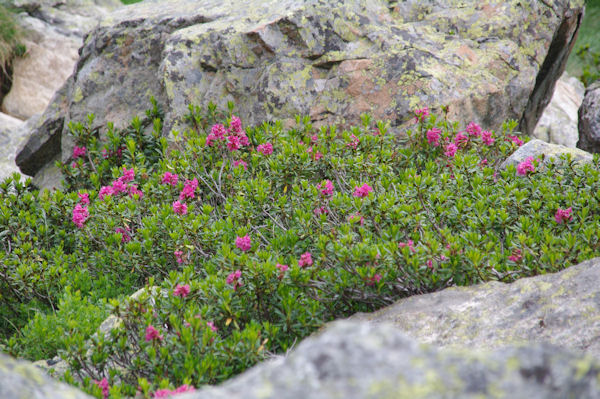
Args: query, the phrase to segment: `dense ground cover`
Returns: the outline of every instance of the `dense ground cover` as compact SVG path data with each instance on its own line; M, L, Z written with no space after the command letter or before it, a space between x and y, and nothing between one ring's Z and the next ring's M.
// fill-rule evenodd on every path
M405 296L490 280L512 281L517 278L560 270L600 254L600 173L597 163L579 166L567 159L552 161L529 160L503 170L498 165L523 142L511 133L514 123L508 122L497 132L482 131L477 125L460 126L423 109L416 111L413 129L398 134L364 116L362 125L345 130L331 126L318 129L299 116L295 127L285 130L279 122L246 128L230 109L222 114L211 106L206 112L190 106L189 127L170 142L160 136L163 115L156 105L144 117L136 118L126 130L106 127L107 142L101 142L89 122L70 126L77 142L71 161L64 165L65 190L39 193L28 183L9 178L0 185L0 330L10 353L32 359L48 358L58 353L72 364L68 382L83 378L83 386L101 398L105 394L151 396L169 389L221 382L274 353L282 353L329 320L381 307ZM110 312L123 320L112 332L91 335ZM141 287L147 289L133 299L127 297Z

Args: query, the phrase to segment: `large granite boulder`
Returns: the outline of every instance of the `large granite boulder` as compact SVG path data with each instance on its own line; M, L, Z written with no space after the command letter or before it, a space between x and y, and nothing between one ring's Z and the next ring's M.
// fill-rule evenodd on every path
M573 350L581 350L600 361L600 292L597 285L600 280L600 258L596 258L556 273L521 279L511 284L492 282L469 287L452 287L439 292L402 299L393 305L371 314L356 314L354 318L375 323L392 322L397 329L422 342L444 347L455 346L466 348L492 349L511 344L523 344L545 342Z
M72 73L78 57L78 49L82 46L84 34L95 26L100 18L111 10L122 4L117 0L70 0L66 1L44 0L6 0L5 4L18 12L17 21L24 33L21 43L26 46L27 51L23 56L15 58L12 65L11 88L3 100L0 109L4 112L21 119L26 119L38 113L43 112L54 94L65 82Z
M542 2L531 0L458 1L316 0L201 0L173 0L168 2L148 1L117 10L87 37L74 73L65 86L67 103L63 114L44 114L42 126L63 126L52 130L42 127L34 130L34 145L27 145L16 161L25 173L33 174L42 168L47 157L38 158L39 142L46 140L60 141L63 161L70 156L73 143L66 133L66 125L73 120L81 121L90 112L95 113L97 128L113 120L117 127L125 125L133 115L142 115L149 106L149 96L154 95L167 112L164 134L179 126L189 102L203 106L212 101L224 106L228 100L236 103L236 112L247 125L275 119L292 121L294 114L309 114L314 124L339 122L358 123L360 113L369 112L379 119L390 119L393 127L408 123L415 107L426 106L437 109L447 104L451 118L497 128L505 118L519 119L523 133L530 133L550 99L554 84L562 72L574 41L583 11L584 0L560 0Z
M578 354L571 354L558 347L543 345L504 348L491 352L475 352L470 349L454 350L440 350L420 343L403 335L394 325L341 321L333 324L319 335L306 339L289 356L259 365L220 387L207 389L178 397L182 399L256 398L301 399L329 399L406 398L415 399L454 398L459 399L492 398L533 399L600 398L600 362Z
M92 399L92 397L85 394L77 389L51 379L40 369L25 361L19 361L0 353L0 398L7 399L13 398L42 399Z
M577 143L577 147L587 151L596 153L600 152L600 79L587 88L584 99L579 110L579 142Z
M556 84L554 92L550 103L544 111L534 131L533 136L539 139L550 143L563 145L571 148L575 148L579 139L578 126L578 111L584 98L585 90L583 83L576 78L571 76L565 71Z

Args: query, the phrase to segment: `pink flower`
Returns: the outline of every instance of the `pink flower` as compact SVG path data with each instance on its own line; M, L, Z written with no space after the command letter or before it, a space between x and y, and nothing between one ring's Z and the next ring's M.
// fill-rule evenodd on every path
M235 243L236 247L245 252L250 250L251 248L251 240L248 234L243 237L238 236L235 241Z
M446 156L451 158L454 157L458 149L458 146L454 143L451 143L447 144L445 153L444 153Z
M481 166L485 166L488 165L488 161L487 158L485 158L481 160L480 163Z
M248 146L250 143L248 138L245 133L238 133L239 143L240 141L241 146Z
M143 198L143 192L136 187L138 187L137 184L134 184L129 187L129 196L130 198L134 198L137 195L139 199Z
M568 207L570 208L564 209L558 208L555 214L555 219L558 224L572 220L572 207Z
M75 161L74 160L71 164L71 168L75 169L76 168L80 165Z
M481 133L481 137L484 144L490 146L495 142L495 140L492 136L492 133L489 131L484 131Z
M523 141L519 138L517 136L507 135L508 139L518 146L521 146L523 143Z
M178 181L178 176L179 175L168 172L165 172L162 178L161 183L164 184L168 184L172 186L176 186Z
M226 128L221 124L216 124L212 126L211 130L211 134L215 136L218 139L222 139L226 136L225 135L227 132Z
M109 152L106 148L103 148L101 152L102 152L103 159L108 159L110 157L110 153Z
M75 207L72 212L72 220L75 225L79 228L82 228L84 224L89 217L89 213L88 209L80 204L76 204Z
M281 264L277 263L276 266L276 268L280 270L283 273L289 269L289 266L284 264Z
M154 340L162 341L163 337L156 328L151 325L147 327L145 337L145 341L148 342Z
M89 193L78 193L79 201L80 203L85 205L90 203L89 197Z
M247 163L245 161L241 160L236 160L233 162L233 166L236 167L240 166L240 165L245 169L243 170L247 170Z
M75 146L73 149L72 157L75 159L82 157L86 155L86 146L80 147Z
M187 206L186 204L181 202L178 200L176 200L172 205L173 211L177 214L181 215L185 215L187 212Z
M380 281L382 277L380 274L376 274L372 277L366 277L366 285L371 286Z
M511 256L508 257L508 259L514 262L519 262L522 258L521 251L518 249L514 249L511 255Z
M320 183L318 187L317 188L321 190L321 195L326 196L324 197L329 197L333 194L334 188L333 183L329 180L325 180L324 182Z
M176 258L177 263L180 264L184 263L184 261L182 257L183 255L183 251L179 250L175 250L177 251L174 251L174 255Z
M231 136L227 136L227 147L231 153L232 152L235 151L241 148L240 138L236 135L229 135Z
M467 125L466 131L467 131L469 135L477 137L481 134L482 129L481 128L477 123L471 122Z
M230 127L233 132L237 133L241 133L243 132L241 120L237 116L233 115L231 117Z
M429 269L433 269L433 263L431 259L428 259L426 263L428 268Z
M211 147L214 145L217 139L217 138L214 134L210 133L206 138L206 146Z
M107 379L106 377L99 381L97 380L92 381L97 385L97 386L101 388L103 397L103 399L107 399L109 395L109 384Z
M305 252L305 253L301 255L299 260L298 262L298 266L301 267L309 266L313 264L313 261L310 252Z
M268 143L258 145L257 150L259 152L263 154L264 155L269 155L273 153L273 147L271 143L267 142Z
M318 136L319 135L315 134L311 136L311 142L314 144L316 144L318 140Z
M363 198L368 196L371 191L373 191L372 187L371 187L366 183L359 187L355 185L355 190L353 194L354 197Z
M526 160L518 164L517 169L517 174L523 176L528 174L528 172L533 172L535 171L535 167L532 163L532 162L534 158L529 156Z
M426 132L426 136L429 144L434 146L435 147L439 146L439 142L441 131L439 128L432 128Z
M173 295L176 296L180 296L183 298L185 298L190 292L190 286L187 284L183 285L177 284L174 290Z
M99 199L102 200L107 196L112 196L114 193L113 187L109 186L102 186L100 190L98 196Z
M350 138L350 142L345 145L353 149L355 149L357 148L360 141L354 134L351 134Z
M242 284L239 282L239 278L240 280L242 274L241 270L237 270L231 273L230 273L226 279L226 283L234 286L234 290L238 290L236 289Z
M116 233L120 233L122 235L121 242L124 243L131 241L131 237L129 234L129 229L126 230L120 227L115 228L115 230Z
M129 169L126 169L126 167L123 167L123 175L118 179L121 180L124 182L129 182L134 180L135 174L134 170L133 168Z
M408 247L411 252L415 253L416 251L414 247L414 243L413 240L409 240L405 243L406 242L400 242L398 245L399 249L400 248Z
M206 324L213 332L217 332L218 330L218 329L214 324L212 321L207 321Z
M321 152L317 151L314 155L314 159L317 160L321 159L323 155Z
M184 187L179 196L180 200L184 200L186 198L194 198L195 196L194 194L196 189L198 186L198 181L195 177L193 180L186 180Z
M382 134L381 133L379 129L380 128L376 128L372 131L372 135L374 136L378 136Z
M120 180L115 180L112 185L113 193L114 194L118 194L122 192L126 192L128 191L128 187L127 184Z
M454 138L454 143L455 143L457 147L463 147L467 145L468 141L469 140L467 136L463 135L462 133L458 133Z
M415 123L422 121L420 122L422 122L425 117L429 116L429 111L428 107L423 107L425 108L417 109L414 111L415 115Z
M195 392L195 387L191 386L185 384L181 386L172 391L168 389L160 389L155 391L153 395L154 399L168 398L181 393L191 392Z

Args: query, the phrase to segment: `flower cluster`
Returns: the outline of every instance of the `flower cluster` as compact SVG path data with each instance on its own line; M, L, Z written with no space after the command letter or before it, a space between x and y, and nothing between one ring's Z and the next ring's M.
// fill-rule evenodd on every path
M160 389L155 391L153 397L155 399L164 398L168 398L174 395L177 395L181 393L192 392L196 391L194 387L186 384L184 384L174 390L164 389Z
M371 191L373 191L372 187L366 183L361 186L355 186L355 189L353 195L354 197L363 198L367 197Z
M89 212L87 208L88 207L83 206L80 204L76 204L75 207L72 212L72 220L75 225L79 228L82 228L84 224L89 217Z
M565 223L571 220L572 220L572 207L571 207L564 209L558 208L555 214L555 219L556 223L560 224Z
M135 177L135 173L133 168L129 169L123 166L123 172L122 176L117 179L113 181L111 186L104 186L99 190L98 197L100 200L104 200L108 196L117 195L121 193L128 193L129 197L133 198L137 196L137 198L143 198L143 192L141 192L136 184L127 184L133 181Z
M535 172L535 167L532 162L534 158L529 156L526 160L518 164L517 169L517 174L523 176L524 176L531 172L531 173Z
M235 241L235 244L238 249L245 252L250 250L251 248L251 240L248 234L243 237L238 236Z
M206 146L211 147L223 142L229 151L233 152L249 145L250 143L246 134L242 128L241 121L238 117L232 116L230 123L230 127L226 128L223 124L216 124L212 126L211 131L206 138Z

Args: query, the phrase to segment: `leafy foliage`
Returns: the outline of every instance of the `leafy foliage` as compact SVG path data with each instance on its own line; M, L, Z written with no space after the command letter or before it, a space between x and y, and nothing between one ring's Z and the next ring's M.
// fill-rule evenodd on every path
M101 142L88 125L72 125L76 142L73 163L64 166L66 192L39 192L13 178L0 185L0 235L4 236L0 275L2 329L14 353L35 358L60 353L70 364L72 372L64 378L73 384L81 378L86 389L97 396L152 395L161 389L219 383L274 353L282 353L329 320L383 307L401 297L490 280L512 281L518 278L557 271L600 254L600 171L596 163L579 166L567 158L556 160L528 160L527 164L500 169L500 163L522 143L511 132L516 123L507 121L499 132L485 132L473 123L462 130L444 116L429 115L426 109L418 110L414 127L401 134L392 134L387 125L364 116L361 125L343 131L334 126L313 127L307 118L297 118L297 126L286 131L278 122L243 129L231 109L222 114L212 104L206 112L190 105L187 131L175 132L171 144L159 136L163 116L157 107L122 131L107 127L108 142ZM83 314L94 309L111 313L119 319L114 329L93 334L101 319L84 320ZM60 336L42 334L52 324L60 327ZM32 350L32 345L48 347L45 351ZM126 297L144 286L142 293ZM32 309L46 314L34 316Z

